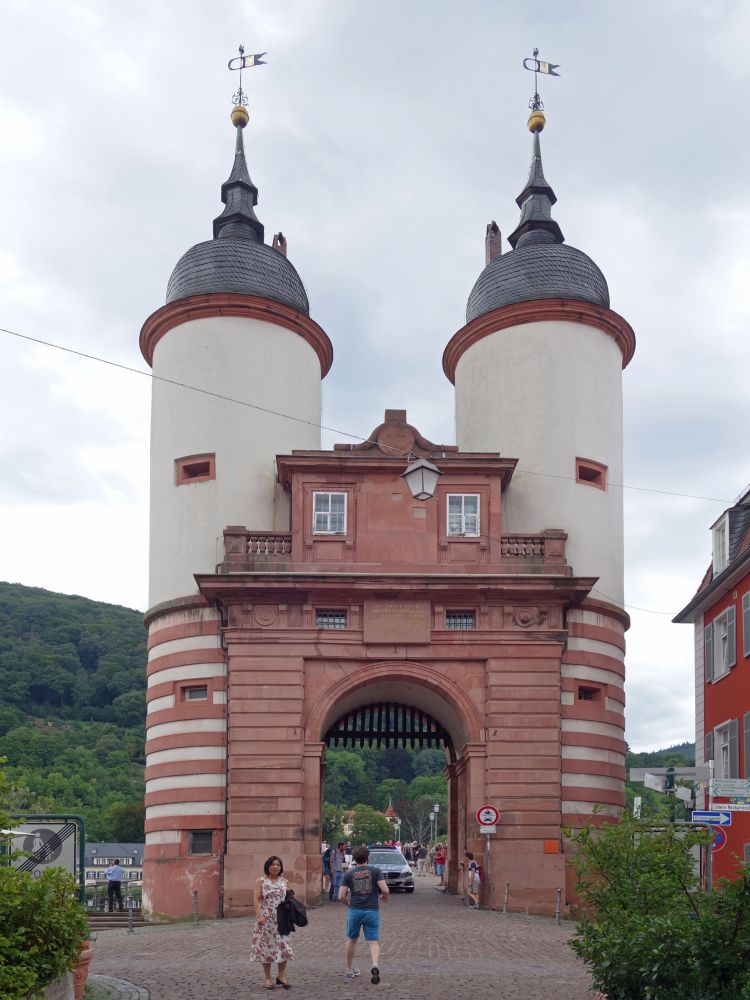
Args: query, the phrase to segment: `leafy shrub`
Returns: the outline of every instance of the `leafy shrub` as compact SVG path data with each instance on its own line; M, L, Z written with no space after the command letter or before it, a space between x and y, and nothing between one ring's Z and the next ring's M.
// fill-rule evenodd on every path
M590 969L595 986L611 1000L750 1000L750 868L740 868L736 882L721 882L712 893L702 893L690 849L710 843L710 835L702 829L670 825L655 828L626 814L618 821L567 833L575 846L579 896L585 908L570 946Z
M38 879L7 866L0 867L0 1000L24 1000L42 990L51 982L72 968L88 935L85 913L75 897L77 887L73 878L60 868L46 869Z

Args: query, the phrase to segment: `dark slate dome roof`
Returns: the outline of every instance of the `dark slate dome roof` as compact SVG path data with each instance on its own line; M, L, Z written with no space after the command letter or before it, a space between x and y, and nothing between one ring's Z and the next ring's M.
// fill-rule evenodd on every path
M259 296L279 302L307 315L310 309L305 289L294 267L284 255L265 244L246 239L234 239L224 237L200 243L188 250L178 262L168 282L166 302L170 303L194 295L221 292L232 292Z
M608 308L610 303L607 283L602 273L593 260L576 248L563 243L538 242L527 243L495 259L482 271L468 298L466 316L468 322L495 309L518 302L549 298L561 298L578 299Z
M565 243L563 234L551 211L558 198L544 176L539 134L544 125L544 117L538 109L529 119L529 127L533 134L533 154L527 182L515 202L521 210L519 224L507 239L513 250L491 260L479 276L468 298L466 315L467 323L498 308L521 302L555 298L564 298L584 301L609 309L609 293L605 277L595 263L583 252Z

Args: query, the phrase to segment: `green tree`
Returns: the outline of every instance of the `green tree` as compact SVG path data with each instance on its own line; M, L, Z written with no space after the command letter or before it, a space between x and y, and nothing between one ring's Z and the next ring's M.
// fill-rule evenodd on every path
M750 869L743 869L736 884L722 884L711 894L700 893L699 879L691 849L710 843L710 835L700 829L671 825L654 826L624 814L619 821L568 833L576 850L575 860L579 897L585 906L571 946L590 968L595 986L613 1000L742 1000L750 995Z
M358 800L365 778L364 762L357 754L346 751L328 750L325 759L324 800L330 803L347 806Z
M145 839L144 825L145 821L145 808L143 800L135 802L119 804L109 807L105 818L109 825L109 838L112 842L133 843L143 843Z
M363 804L359 804L354 807L354 819L351 840L353 846L357 846L363 843L367 844L383 842L392 838L393 834L393 827L385 816L371 806Z
M396 802L408 796L408 787L406 782L401 779L388 778L380 782L377 788L377 805L381 810L385 810L390 802Z
M438 803L444 807L447 802L447 781L445 777L441 775L425 776L415 777L409 786L408 796L412 799L417 799L423 797L431 799L433 803Z
M336 844L345 839L343 831L343 809L339 806L328 803L324 803L323 807L322 828L322 840L329 844Z

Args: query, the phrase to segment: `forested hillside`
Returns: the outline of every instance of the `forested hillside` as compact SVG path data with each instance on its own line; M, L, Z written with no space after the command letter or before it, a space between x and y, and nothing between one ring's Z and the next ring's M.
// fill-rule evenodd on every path
M19 812L79 811L86 817L89 840L141 840L143 831L143 792L146 638L141 612L15 584L0 583L0 755L8 759L6 771L14 786L12 807ZM371 749L367 747L328 751L324 794L327 807L326 829L332 834L340 823L343 810L361 806L363 821L378 823L366 810L384 810L390 800L405 826L415 837L424 835L434 804L440 804L438 833L442 833L448 789L442 773L446 755L438 750ZM694 763L694 746L688 743L658 751L627 754L627 767ZM667 814L668 798L634 784L628 786L628 803L641 794L645 815Z
M143 838L143 790L146 638L141 612L15 584L0 583L0 756L7 757L7 773L13 785L12 807L19 812L72 810L86 816L88 838L117 841Z

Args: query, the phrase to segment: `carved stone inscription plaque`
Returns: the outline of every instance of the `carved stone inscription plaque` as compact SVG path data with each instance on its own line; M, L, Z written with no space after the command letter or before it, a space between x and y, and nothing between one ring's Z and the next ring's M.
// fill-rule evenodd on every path
M430 639L430 623L431 609L429 601L389 599L369 599L364 604L364 641L375 643L427 643Z

